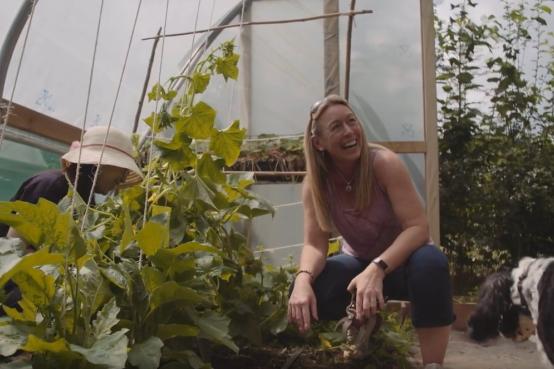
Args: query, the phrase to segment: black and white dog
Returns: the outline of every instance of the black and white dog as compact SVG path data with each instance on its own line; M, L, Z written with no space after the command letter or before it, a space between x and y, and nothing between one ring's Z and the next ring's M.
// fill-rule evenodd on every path
M481 287L479 293L479 300L475 310L468 321L469 334L471 338L477 341L481 341L498 336L499 333L508 338L515 338L519 328L520 314L530 314L537 333L537 342L538 351L542 353L545 361L550 367L554 369L554 257L548 258L532 258L526 257L520 260L518 267L510 271L494 273L487 278Z

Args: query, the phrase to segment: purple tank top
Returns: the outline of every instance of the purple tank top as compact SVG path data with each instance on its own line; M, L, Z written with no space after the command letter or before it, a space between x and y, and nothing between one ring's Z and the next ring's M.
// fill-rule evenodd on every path
M337 230L343 238L342 251L347 254L367 260L371 260L379 255L390 246L402 230L401 226L395 215L391 204L387 195L374 177L373 186L373 191L370 205L360 211L345 207L341 201L329 201L332 220ZM330 198L336 197L333 193L332 186L328 186L328 194Z

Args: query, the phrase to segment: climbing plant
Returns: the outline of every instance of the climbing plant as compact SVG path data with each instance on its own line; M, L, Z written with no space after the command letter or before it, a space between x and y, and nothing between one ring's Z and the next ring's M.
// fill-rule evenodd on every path
M8 317L0 318L0 355L9 356L20 350L31 353L33 368L137 367L143 369L163 367L198 368L209 367L211 348L220 345L237 352L237 341L261 342L263 335L283 331L287 324L285 310L290 271L283 268L268 269L254 256L243 235L233 226L239 221L274 212L270 205L247 189L254 181L247 175L226 175L222 169L237 160L245 133L236 120L223 129L217 129L214 124L217 112L199 97L213 78L236 79L238 58L232 42L225 42L197 65L191 74L174 77L164 86L156 84L147 96L152 101L157 101L160 108L145 119L155 136L142 147L142 156L149 158L143 168L145 179L142 184L125 190L92 209L84 216L86 204L78 200L72 213L68 197L57 205L42 199L36 205L18 201L0 203L0 220L14 228L26 243L35 248L34 252L26 253L24 243L17 239L0 239L0 287L13 280L19 287L23 296L17 309L2 306ZM182 93L173 89L179 80L183 82ZM154 144L153 157L148 156L150 143Z

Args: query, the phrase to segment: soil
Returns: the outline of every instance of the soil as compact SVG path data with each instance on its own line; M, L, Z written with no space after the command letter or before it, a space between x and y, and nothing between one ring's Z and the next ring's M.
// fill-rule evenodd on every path
M498 338L485 344L481 344L471 341L464 332L454 330L451 335L446 358L443 369L538 369L543 368L540 356L537 352L533 336L529 341L517 342L503 338ZM304 348L294 347L288 348L263 347L243 349L238 355L220 352L212 363L214 369L337 369L365 369L371 361L369 359L363 360L343 362L339 352L316 350L308 347ZM418 369L422 367L419 355L419 347L413 347L414 356L412 360L414 369ZM372 368L389 369L398 369L401 367L391 363L374 363Z
M364 360L344 360L342 350L326 350L316 349L309 347L274 348L270 347L243 348L238 355L232 354L228 352L224 353L219 353L212 361L212 365L214 369L327 369L331 368L336 369L355 369L376 368L401 369L401 367L392 362L375 364L372 366L367 366L371 361L369 358Z

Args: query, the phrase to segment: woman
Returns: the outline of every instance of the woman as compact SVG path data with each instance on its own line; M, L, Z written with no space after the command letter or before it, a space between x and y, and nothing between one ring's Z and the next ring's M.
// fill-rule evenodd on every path
M142 174L133 157L133 147L130 137L121 131L105 126L96 126L87 130L83 136L83 144L72 143L70 150L61 157L62 170L43 171L24 181L11 201L19 200L37 204L39 198L44 198L57 204L66 195L69 189L69 184L75 185L77 169L77 163L80 162L78 179L76 189L83 200L87 203L91 192L106 194L117 188L127 187L139 183L142 178ZM99 172L93 192L93 179L97 170ZM0 236L4 236L5 234L0 229Z
M103 126L97 126L87 130L80 145L72 144L70 149L61 159L62 169L41 172L26 180L21 186L11 201L19 200L31 203L37 203L40 198L44 198L52 202L57 203L66 196L70 185L75 186L77 168L77 163L80 162L76 189L81 198L87 203L91 192L102 194L106 194L118 188L131 186L140 182L142 178L142 174L133 157L133 148L131 140L128 135L116 129ZM6 299L5 304L11 307L15 306L20 297L19 290L11 281L5 285ZM0 236L17 237L17 232L6 225L0 223ZM93 180L96 172L98 172L96 183L93 191ZM4 312L0 307L0 316ZM92 205L94 205L94 198L92 198Z
M301 254L299 269L291 292L288 311L289 321L295 323L301 332L307 331L313 319L339 319L345 315L345 309L351 300L351 293L355 298L356 320L364 321L384 307L384 296L393 299L411 299L412 321L419 338L423 363L429 368L440 368L443 362L453 316L448 264L444 255L430 242L428 226L423 207L406 168L396 154L382 147L367 144L363 128L347 101L336 95L330 95L313 105L305 135L304 144L308 173L303 185L302 197L304 209L304 246ZM341 254L327 259L328 240L332 232L339 232L344 240Z

